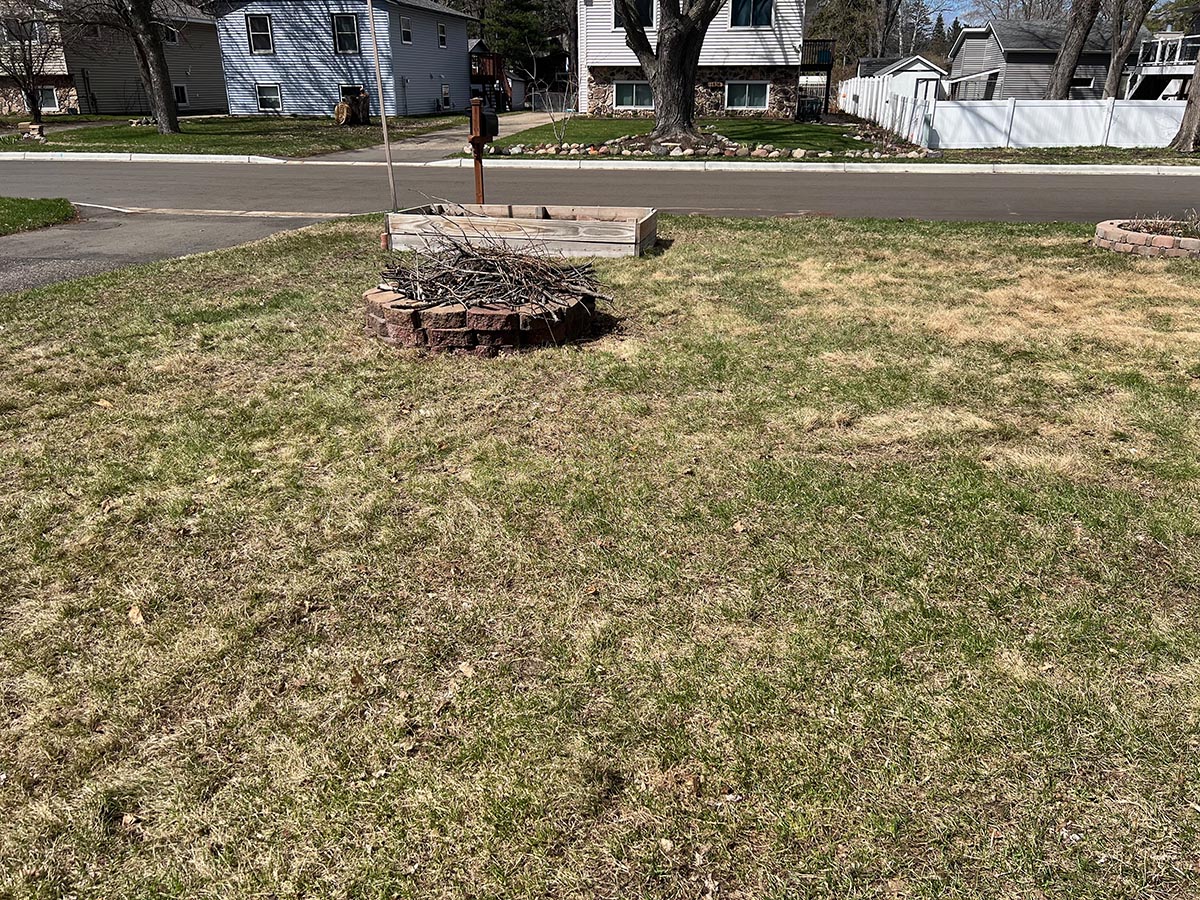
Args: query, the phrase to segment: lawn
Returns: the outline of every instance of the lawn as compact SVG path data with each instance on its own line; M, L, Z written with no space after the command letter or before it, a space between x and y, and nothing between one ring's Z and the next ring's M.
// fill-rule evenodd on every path
M947 150L941 159L930 159L929 162L1052 164L1071 165L1194 165L1200 162L1200 155L1181 153L1165 148L1063 147L1059 148L1044 148Z
M180 134L162 135L152 127L118 124L55 132L50 128L45 144L20 143L20 150L261 155L296 158L362 148L382 144L380 126L352 128L338 127L328 118L272 117L215 117L182 120ZM462 123L462 116L388 118L393 141L441 130Z
M1200 489L1200 266L1184 260L1135 259L1092 249L1082 226L664 218L662 254L596 265L615 297L615 327L590 344L492 360L391 351L362 336L359 294L379 278L378 221L336 223L242 247L0 298L0 895L46 897L1184 898L1200 892Z
M700 128L713 129L738 143L771 144L780 148L838 152L850 149L863 149L866 143L843 136L853 131L853 126L836 126L757 118L701 119ZM573 143L596 144L621 136L647 134L653 127L653 120L649 118L626 119L573 117L566 128L566 141ZM495 143L499 146L508 147L518 144L535 144L555 141L553 125L545 124L514 134L503 134Z
M32 199L0 197L0 236L41 228L69 221L75 217L76 213L70 202L64 199Z

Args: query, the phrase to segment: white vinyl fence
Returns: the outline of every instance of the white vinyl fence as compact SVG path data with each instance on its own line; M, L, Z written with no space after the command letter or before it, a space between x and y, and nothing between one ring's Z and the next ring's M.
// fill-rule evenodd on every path
M839 86L839 107L845 112L873 121L910 142L932 148L958 149L963 148L1101 146L1122 147L1166 147L1177 132L1187 103L1183 101L1137 100L1078 100L1056 101L1011 99L958 101L908 98L889 93L890 77L849 79Z

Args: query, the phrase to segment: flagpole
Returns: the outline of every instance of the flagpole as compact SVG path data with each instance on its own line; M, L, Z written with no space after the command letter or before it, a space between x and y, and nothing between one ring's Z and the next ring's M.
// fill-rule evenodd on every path
M386 106L381 69L379 48L372 0L367 0L368 14L373 50L376 85L379 98L386 164L391 198L391 209L394 213L398 210L397 191L393 169Z

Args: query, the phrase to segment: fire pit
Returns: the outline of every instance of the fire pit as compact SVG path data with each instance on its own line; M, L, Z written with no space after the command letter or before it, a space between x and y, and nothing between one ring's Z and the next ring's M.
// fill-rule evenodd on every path
M544 255L444 240L437 246L418 249L410 260L386 269L380 286L364 293L366 334L394 346L491 356L501 352L576 341L593 333L597 302L610 299L602 293L591 264L573 264Z
M1154 219L1110 220L1098 224L1093 242L1097 247L1118 252L1157 257L1200 259L1200 228L1195 220Z

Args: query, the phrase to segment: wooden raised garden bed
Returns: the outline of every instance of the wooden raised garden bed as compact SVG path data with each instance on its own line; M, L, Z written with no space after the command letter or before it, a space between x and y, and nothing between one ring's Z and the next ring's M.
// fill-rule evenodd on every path
M389 214L383 242L384 249L401 250L426 247L440 240L485 242L515 250L543 251L568 256L620 257L640 255L654 246L657 234L657 210L652 208L564 206L432 204Z

